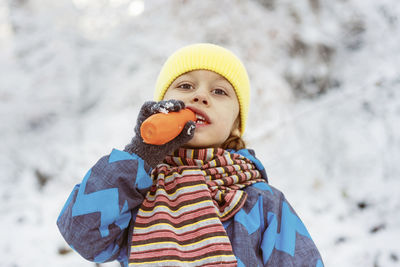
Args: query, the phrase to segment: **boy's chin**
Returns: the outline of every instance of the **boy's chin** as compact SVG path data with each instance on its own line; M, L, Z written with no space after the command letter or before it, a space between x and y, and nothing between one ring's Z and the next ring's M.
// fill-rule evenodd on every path
M202 142L199 140L193 140L194 138L187 143L182 146L184 148L199 148L197 149L204 148L216 148L220 147L219 145L215 144L208 143L204 142Z

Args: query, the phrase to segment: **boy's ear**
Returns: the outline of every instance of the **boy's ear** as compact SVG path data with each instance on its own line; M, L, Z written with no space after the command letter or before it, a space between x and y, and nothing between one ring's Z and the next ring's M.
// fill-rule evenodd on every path
M241 133L240 132L240 117L238 116L233 124L231 132L231 136L235 136L240 137Z

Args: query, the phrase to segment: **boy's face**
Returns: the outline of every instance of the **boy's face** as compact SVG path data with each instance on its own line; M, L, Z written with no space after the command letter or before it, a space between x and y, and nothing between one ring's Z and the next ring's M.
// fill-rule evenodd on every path
M204 70L195 70L181 75L173 82L167 90L164 96L164 100L169 100L171 99L182 100L186 106L197 114L196 128L194 136L185 146L188 147L220 147L230 135L233 130L238 131L239 122L239 104L233 87L224 77L212 71Z

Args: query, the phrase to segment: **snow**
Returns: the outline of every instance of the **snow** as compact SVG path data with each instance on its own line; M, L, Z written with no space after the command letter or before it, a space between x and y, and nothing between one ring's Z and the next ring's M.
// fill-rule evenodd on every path
M194 124L193 126L192 124L187 130L187 135L189 135L189 137L192 133L192 132L195 128Z
M167 56L184 45L196 42L213 42L229 48L241 58L248 70L252 85L250 114L245 138L266 167L271 184L283 191L306 225L321 253L326 266L399 266L400 248L397 244L400 234L400 129L399 125L400 109L400 4L397 0L297 1L280 0L222 1L197 1L63 0L42 0L12 1L0 1L0 150L1 208L0 248L4 266L94 266L70 250L59 233L55 223L58 215L74 185L80 182L89 168L102 156L111 152L112 148L123 148L131 138L138 111L144 101L151 100L156 77ZM119 266L115 262L103 266Z

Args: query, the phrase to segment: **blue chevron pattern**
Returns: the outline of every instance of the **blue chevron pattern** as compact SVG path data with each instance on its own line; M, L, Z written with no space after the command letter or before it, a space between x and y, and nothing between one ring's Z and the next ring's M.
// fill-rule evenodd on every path
M103 251L94 258L94 262L101 263L105 262L106 261L113 255L118 251L119 247L117 244L112 243Z
M113 149L109 157L108 163L113 163L118 161L127 160L131 160L133 159L132 155L127 152L118 150L117 149Z
M270 186L265 182L259 182L252 185L252 186L256 188L260 189L264 191L269 191L273 196L273 192Z
M237 257L236 256L237 262L237 267L246 267L244 263Z
M246 229L249 235L253 233L261 227L263 228L263 224L264 218L261 217L263 213L263 205L262 196L259 196L259 197L256 203L253 207L248 214L242 209L234 216L234 220L242 224Z
M230 218L230 220L222 222L222 224L225 229L226 230L229 226L231 224L232 220Z
M75 186L69 196L60 213L58 217L57 221L59 221L61 217L72 201L75 194L75 192L79 190L79 185L75 185Z
M115 222L121 229L125 229L128 225L131 218L131 214L128 210L128 204L126 200L120 212L119 207L119 193L117 188L113 188L102 190L88 194L84 193L86 188L87 182L91 175L91 169L85 176L80 186L75 203L72 209L72 216L77 216L96 212L100 212L101 216L100 232L102 237L105 237L109 235L109 231L108 226L113 223L115 218L118 218ZM114 149L110 155L108 161L109 164L125 160L133 160L138 163L136 179L135 185L140 189L149 188L152 184L152 180L149 175L149 174L144 171L144 161L134 154L130 154L124 151Z
M268 226L263 235L263 237L261 247L263 258L264 264L267 262L271 255L276 242L278 225L277 219L275 213L271 212L268 212L267 216Z
M105 237L109 235L108 225L112 223L114 218L118 217L120 213L119 209L118 196L118 189L116 188L107 189L99 191L89 194L84 194L87 182L91 175L91 168L84 178L82 182L79 190L77 196L75 204L72 209L72 217L97 212L101 212L101 223L99 229L102 237Z
M124 229L128 227L131 217L132 217L131 212L128 212L128 203L129 202L125 201L124 205L121 211L120 217L116 220L115 224L121 228L119 229Z
M152 184L152 180L149 174L144 171L145 170L144 165L144 161L140 157L135 154L130 154L127 152L114 149L110 155L109 157L109 161L107 162L111 163L124 160L135 160L138 164L137 172L136 176L136 180L135 184L138 189L142 189L149 188Z
M129 245L125 234L132 235L126 229L131 221L135 221L137 209L141 202L140 194L145 192L139 189L146 189L152 185L149 166L137 155L114 149L109 156L102 157L94 167L88 171L81 184L75 186L60 214L57 224L70 246L86 258L99 262L103 262L116 259L124 266L128 266L128 256ZM248 197L246 204L229 220L222 223L231 241L237 260L238 266L252 265L256 266L282 260L302 265L320 267L324 266L317 249L304 225L286 201L282 193L265 182L254 183L247 191ZM265 170L250 150L240 150L239 153L252 160L258 166L263 177L267 182ZM302 247L310 253L298 253L294 257L296 250L302 251ZM255 253L249 244L257 245ZM84 233L82 237L78 236L80 232Z
M279 234L279 238L277 239L276 248L279 250L284 251L294 256L295 247L296 239L296 232L311 239L311 237L308 232L301 220L295 214L291 212L290 208L287 202L283 202L282 207L281 230Z
M281 233L277 233L278 227L278 222L276 214L269 212L267 216L268 227L264 233L263 237L263 241L261 247L263 254L264 263L266 263L272 253L273 248L287 253L293 256L295 252L296 238L296 233L298 233L311 239L311 238L303 223L301 221L295 214L291 212L290 208L287 202L282 202L282 212L280 232Z

